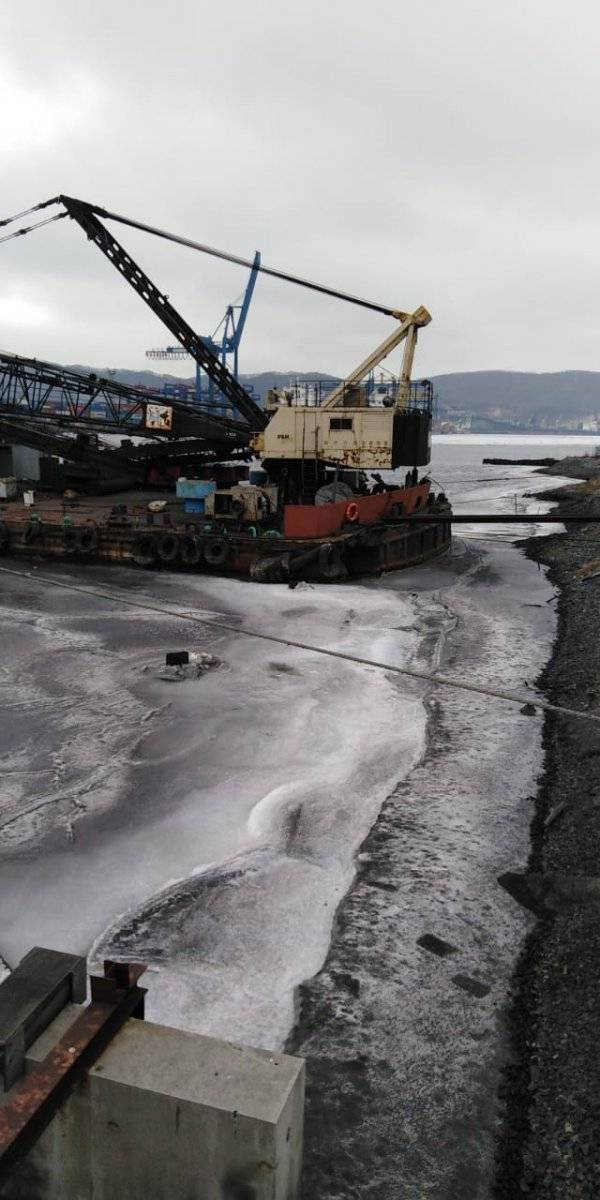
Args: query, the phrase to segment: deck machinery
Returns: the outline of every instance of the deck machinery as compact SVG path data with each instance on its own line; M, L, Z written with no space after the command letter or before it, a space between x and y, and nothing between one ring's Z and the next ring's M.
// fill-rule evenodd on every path
M131 422L131 412L138 410L137 436L151 439L162 450L123 446L102 452L117 465L136 462L138 483L140 462L165 455L164 444L179 439L178 454L191 456L184 443L195 437L209 461L241 454L262 459L261 499L242 486L228 504L219 505L218 495L207 502L207 513L220 520L219 537L249 539L250 559L231 546L226 556L232 569L247 570L252 560L272 557L273 546L258 546L265 535L284 539L283 555L296 560L307 553L305 542L338 539L339 554L321 554L321 558L348 559L353 548L376 548L383 538L388 550L376 555L354 554L359 570L397 566L443 548L449 538L448 511L442 512L440 532L431 525L429 544L410 547L391 524L416 508L433 503L428 481L418 485L418 468L430 462L431 384L410 381L418 331L432 320L423 306L411 313L388 308L214 249L124 217L63 194L35 209L58 203L61 209L50 220L69 216L106 257L210 379L237 416L235 421L182 404L158 404L138 389L121 389L121 410ZM266 407L261 407L207 342L197 334L107 228L103 220L114 221L391 316L398 322L392 333L340 383L321 393L318 403L305 403L299 389L270 393ZM14 384L28 372L36 375L35 360L0 359L0 410L11 409L6 419L22 442L36 443L40 422L70 424L77 430L99 424L93 403L67 405L67 415L48 402L32 408L29 388ZM365 381L374 368L404 341L404 354L399 378L387 387L381 405L372 407ZM392 471L405 466L410 468L404 489L368 480L366 471ZM54 387L77 390L78 384L61 372ZM116 422L113 396L104 416L105 429ZM110 381L92 378L88 393L98 386L110 394ZM48 364L38 364L37 376L52 373ZM218 553L205 558L209 565L220 566Z

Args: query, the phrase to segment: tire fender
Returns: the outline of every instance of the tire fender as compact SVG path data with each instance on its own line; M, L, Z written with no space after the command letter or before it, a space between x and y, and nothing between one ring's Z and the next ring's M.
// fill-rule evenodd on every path
M202 540L192 533L188 532L180 537L179 551L181 560L185 565L192 566L196 566L199 562L202 556Z
M63 542L65 555L73 555L79 552L81 548L81 543L79 531L75 526L68 525L63 528Z
M170 530L159 535L156 542L156 553L161 562L169 564L175 562L179 555L180 549L180 544L178 535Z
M82 530L80 536L80 547L82 552L86 554L93 554L98 548L99 541L97 529L92 525L87 525Z
M136 564L143 567L148 567L153 565L156 560L156 542L152 533L143 533L138 538L134 545L133 552L133 558Z
M215 566L221 565L226 561L229 551L229 547L225 538L220 538L216 537L207 540L205 544L203 552L205 561L210 565Z

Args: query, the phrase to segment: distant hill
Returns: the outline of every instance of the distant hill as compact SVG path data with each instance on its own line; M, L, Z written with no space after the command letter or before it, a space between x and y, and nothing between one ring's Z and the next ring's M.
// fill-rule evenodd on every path
M527 420L533 417L572 418L600 412L600 372L584 371L569 371L553 373L536 373L497 371L444 374L432 377L440 408L445 408L452 412L464 412Z
M288 387L297 381L322 381L333 380L337 377L317 372L290 372L286 373L276 372L265 372L257 374L240 375L241 382L252 387L264 400L269 389L276 388Z
M432 377L440 412L476 414L526 422L532 418L574 418L600 413L600 372L572 371L545 373L498 371L476 371L444 374ZM296 380L330 380L333 376L317 372L272 372L239 375L241 383L250 385L264 401L269 388L288 386ZM181 378L166 373L74 365L70 369L107 375L127 385L161 388L164 382L182 382ZM193 375L182 381L193 383Z
M78 364L67 364L65 369L86 374L94 373L99 376L113 379L117 382L133 387L140 386L151 388L161 388L164 382L175 383L182 382L181 378L165 373L159 373L148 370L117 369L104 366L93 366ZM183 382L193 382L192 379Z
M67 369L88 374L92 372L100 376L107 376L123 384L130 386L141 386L151 388L161 388L164 382L194 384L194 375L183 379L166 373L159 373L148 370L140 370L118 369L106 367L91 367L79 364L69 364ZM316 372L264 372L253 374L240 374L240 381L246 386L252 386L255 393L265 400L268 390L272 388L289 386L296 381L313 380L330 380L336 378L327 374Z

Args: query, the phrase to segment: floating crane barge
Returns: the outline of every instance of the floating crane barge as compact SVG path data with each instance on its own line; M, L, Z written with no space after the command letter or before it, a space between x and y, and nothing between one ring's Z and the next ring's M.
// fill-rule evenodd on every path
M418 331L432 319L423 306L410 313L391 309L161 231L70 197L61 196L34 207L38 210L58 203L62 210L38 224L71 217L147 304L215 385L232 415L227 417L196 404L158 401L147 389L127 388L111 380L72 372L35 360L0 354L0 438L39 449L54 466L56 498L38 499L32 507L10 499L0 510L0 553L65 557L75 561L132 562L142 567L238 574L269 583L303 578L329 580L402 568L443 553L449 545L451 511L444 495L434 496L429 479L418 474L429 462L433 391L428 381L410 381ZM337 384L272 391L263 410L203 338L199 337L100 220L101 216L395 318L396 328L349 376ZM404 351L400 377L373 389L371 372L403 341ZM386 483L379 472L408 468L403 486ZM167 486L177 480L177 497L144 492L148 487ZM106 434L124 434L119 445L106 443ZM113 493L112 503L101 502L98 493ZM19 236L37 228L37 224L6 236ZM260 460L261 468L248 470L248 460Z

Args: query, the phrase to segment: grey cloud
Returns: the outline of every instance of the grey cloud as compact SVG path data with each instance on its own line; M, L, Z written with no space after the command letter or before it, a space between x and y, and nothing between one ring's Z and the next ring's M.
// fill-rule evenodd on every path
M27 7L4 0L0 61L13 106L1 105L2 216L62 190L248 256L260 247L265 261L400 307L426 303L435 321L422 335L416 369L425 373L499 367L530 369L600 368L594 317L598 276L594 236L600 168L596 127L599 95L595 49L600 21L595 5L575 0L568 21L559 0L530 0L494 5L467 0L341 2L232 0L226 6L183 0L176 4L33 0ZM44 357L142 367L144 348L172 340L77 230L66 221L0 247L0 301L20 298L49 311L47 324L0 322L0 345ZM261 278L242 353L242 368L348 370L389 328L388 321ZM115 228L115 232L201 332L209 332L244 284L244 272Z

